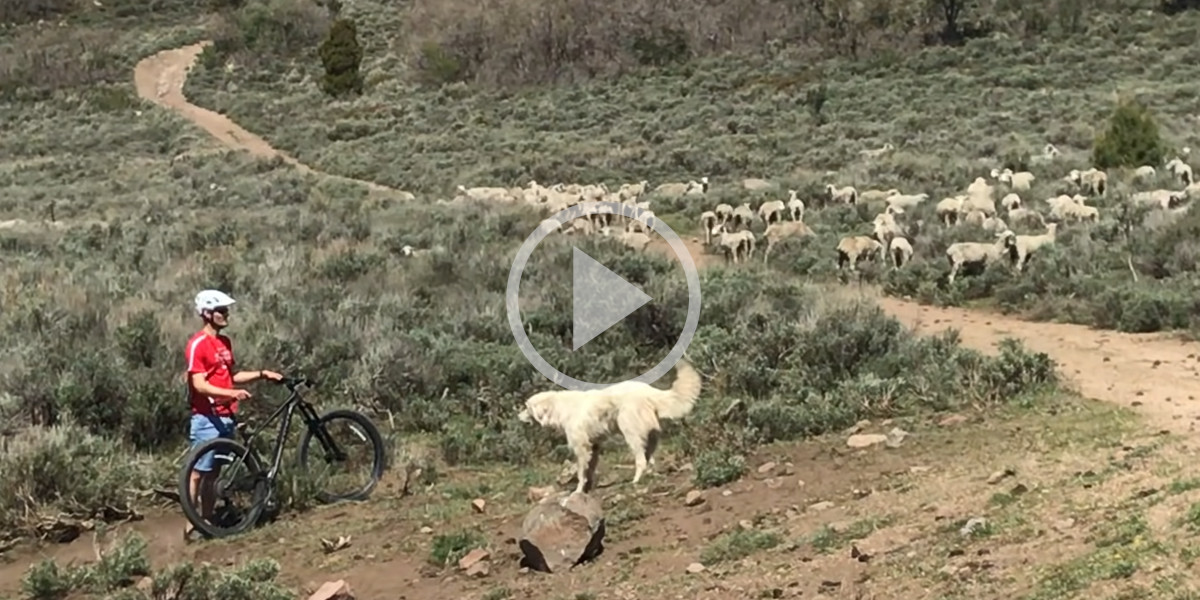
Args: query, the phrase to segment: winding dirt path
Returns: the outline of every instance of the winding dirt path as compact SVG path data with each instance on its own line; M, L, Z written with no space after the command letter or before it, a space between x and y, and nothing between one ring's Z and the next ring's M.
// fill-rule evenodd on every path
M316 170L302 163L293 157L273 147L263 138L243 128L224 115L198 106L189 102L183 92L188 73L204 49L211 44L210 39L190 45L163 51L145 58L135 66L134 77L137 92L140 97L178 113L207 132L228 148L245 151L262 158L279 158L306 174L318 174L322 176L363 185L373 192L411 199L411 194L372 182L328 174Z
M1159 334L1137 335L1095 330L1077 325L1029 322L1008 316L964 309L931 307L876 294L876 299L885 310L919 333L933 334L953 327L959 330L964 345L986 352L996 352L995 344L1005 337L1019 337L1030 349L1048 354L1058 363L1061 372L1087 397L1138 408L1156 426L1175 432L1193 431L1200 416L1200 366L1199 345ZM240 149L265 158L278 157L306 173L318 172L270 145L266 140L248 131L225 116L190 103L182 93L188 72L210 40L162 52L141 60L134 69L138 95L186 117L229 148ZM692 240L685 240L698 265L705 266L720 262ZM348 179L381 193L412 195L367 181ZM671 252L665 244L656 244L655 250Z

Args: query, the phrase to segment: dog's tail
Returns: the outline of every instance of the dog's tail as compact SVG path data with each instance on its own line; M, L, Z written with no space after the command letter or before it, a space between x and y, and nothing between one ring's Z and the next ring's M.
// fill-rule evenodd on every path
M669 390L664 390L665 394L657 395L653 401L655 410L660 419L679 419L690 413L701 392L701 380L699 375L691 365L685 360L680 360L675 367L677 377Z

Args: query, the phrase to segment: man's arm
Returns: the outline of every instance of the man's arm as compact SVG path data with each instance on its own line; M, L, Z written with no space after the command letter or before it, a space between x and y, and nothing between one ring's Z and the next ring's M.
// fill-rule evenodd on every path
M237 398L243 391L230 388L224 388L216 386L208 382L205 378L206 373L200 373L194 373L190 375L193 387L200 393L208 396L230 398Z
M256 371L239 371L232 376L235 383L246 383L256 381L260 379L267 379L275 381L282 379L282 375L272 371L262 370Z

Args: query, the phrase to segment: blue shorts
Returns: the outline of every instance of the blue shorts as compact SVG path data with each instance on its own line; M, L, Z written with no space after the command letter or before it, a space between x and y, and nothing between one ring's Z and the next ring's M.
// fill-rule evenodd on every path
M232 418L195 414L191 416L189 437L191 447L195 447L209 440L220 437L234 439L234 423ZM209 452L199 458L193 467L195 471L208 472L213 469L213 452Z

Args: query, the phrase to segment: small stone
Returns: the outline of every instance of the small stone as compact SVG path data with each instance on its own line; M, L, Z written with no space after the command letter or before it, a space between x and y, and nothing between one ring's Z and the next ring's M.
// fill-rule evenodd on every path
M465 569L465 574L469 577L481 578L487 576L489 573L489 563L486 561L480 561Z
M458 563L460 568L465 570L489 558L491 554L486 550L479 547L468 552Z
M987 478L987 483L993 485L1010 476L1015 475L1015 471L1011 469L1006 469L994 472Z
M865 448L879 444L884 443L888 441L888 436L883 434L856 434L850 436L847 440L847 446L858 449Z
M830 501L822 501L813 504L808 507L808 511L809 510L817 512L826 510L834 507L836 505Z
M758 474L762 475L766 475L771 473L777 467L777 463L773 462L766 462L757 469Z
M481 498L477 498L472 501L472 506L474 510L478 513L483 513L486 506L486 502Z
M931 471L932 468L928 466L913 466L909 468L910 473L916 474L920 474L925 473Z
M356 600L352 592L349 585L343 580L329 581L324 584L309 596L308 600Z
M420 533L425 534L429 534L433 533L434 530L430 527L426 526L424 526L420 528Z
M687 493L684 501L685 505L691 507L699 505L705 502L702 492L698 490L692 490Z
M686 572L690 574L698 574L705 571L706 567L700 563L697 562L693 562L686 567Z
M938 421L938 426L947 427L964 423L968 420L965 416L957 414L952 414L945 417Z
M905 438L910 434L906 431L897 427L893 427L887 434L885 444L891 448L896 448L900 446Z

